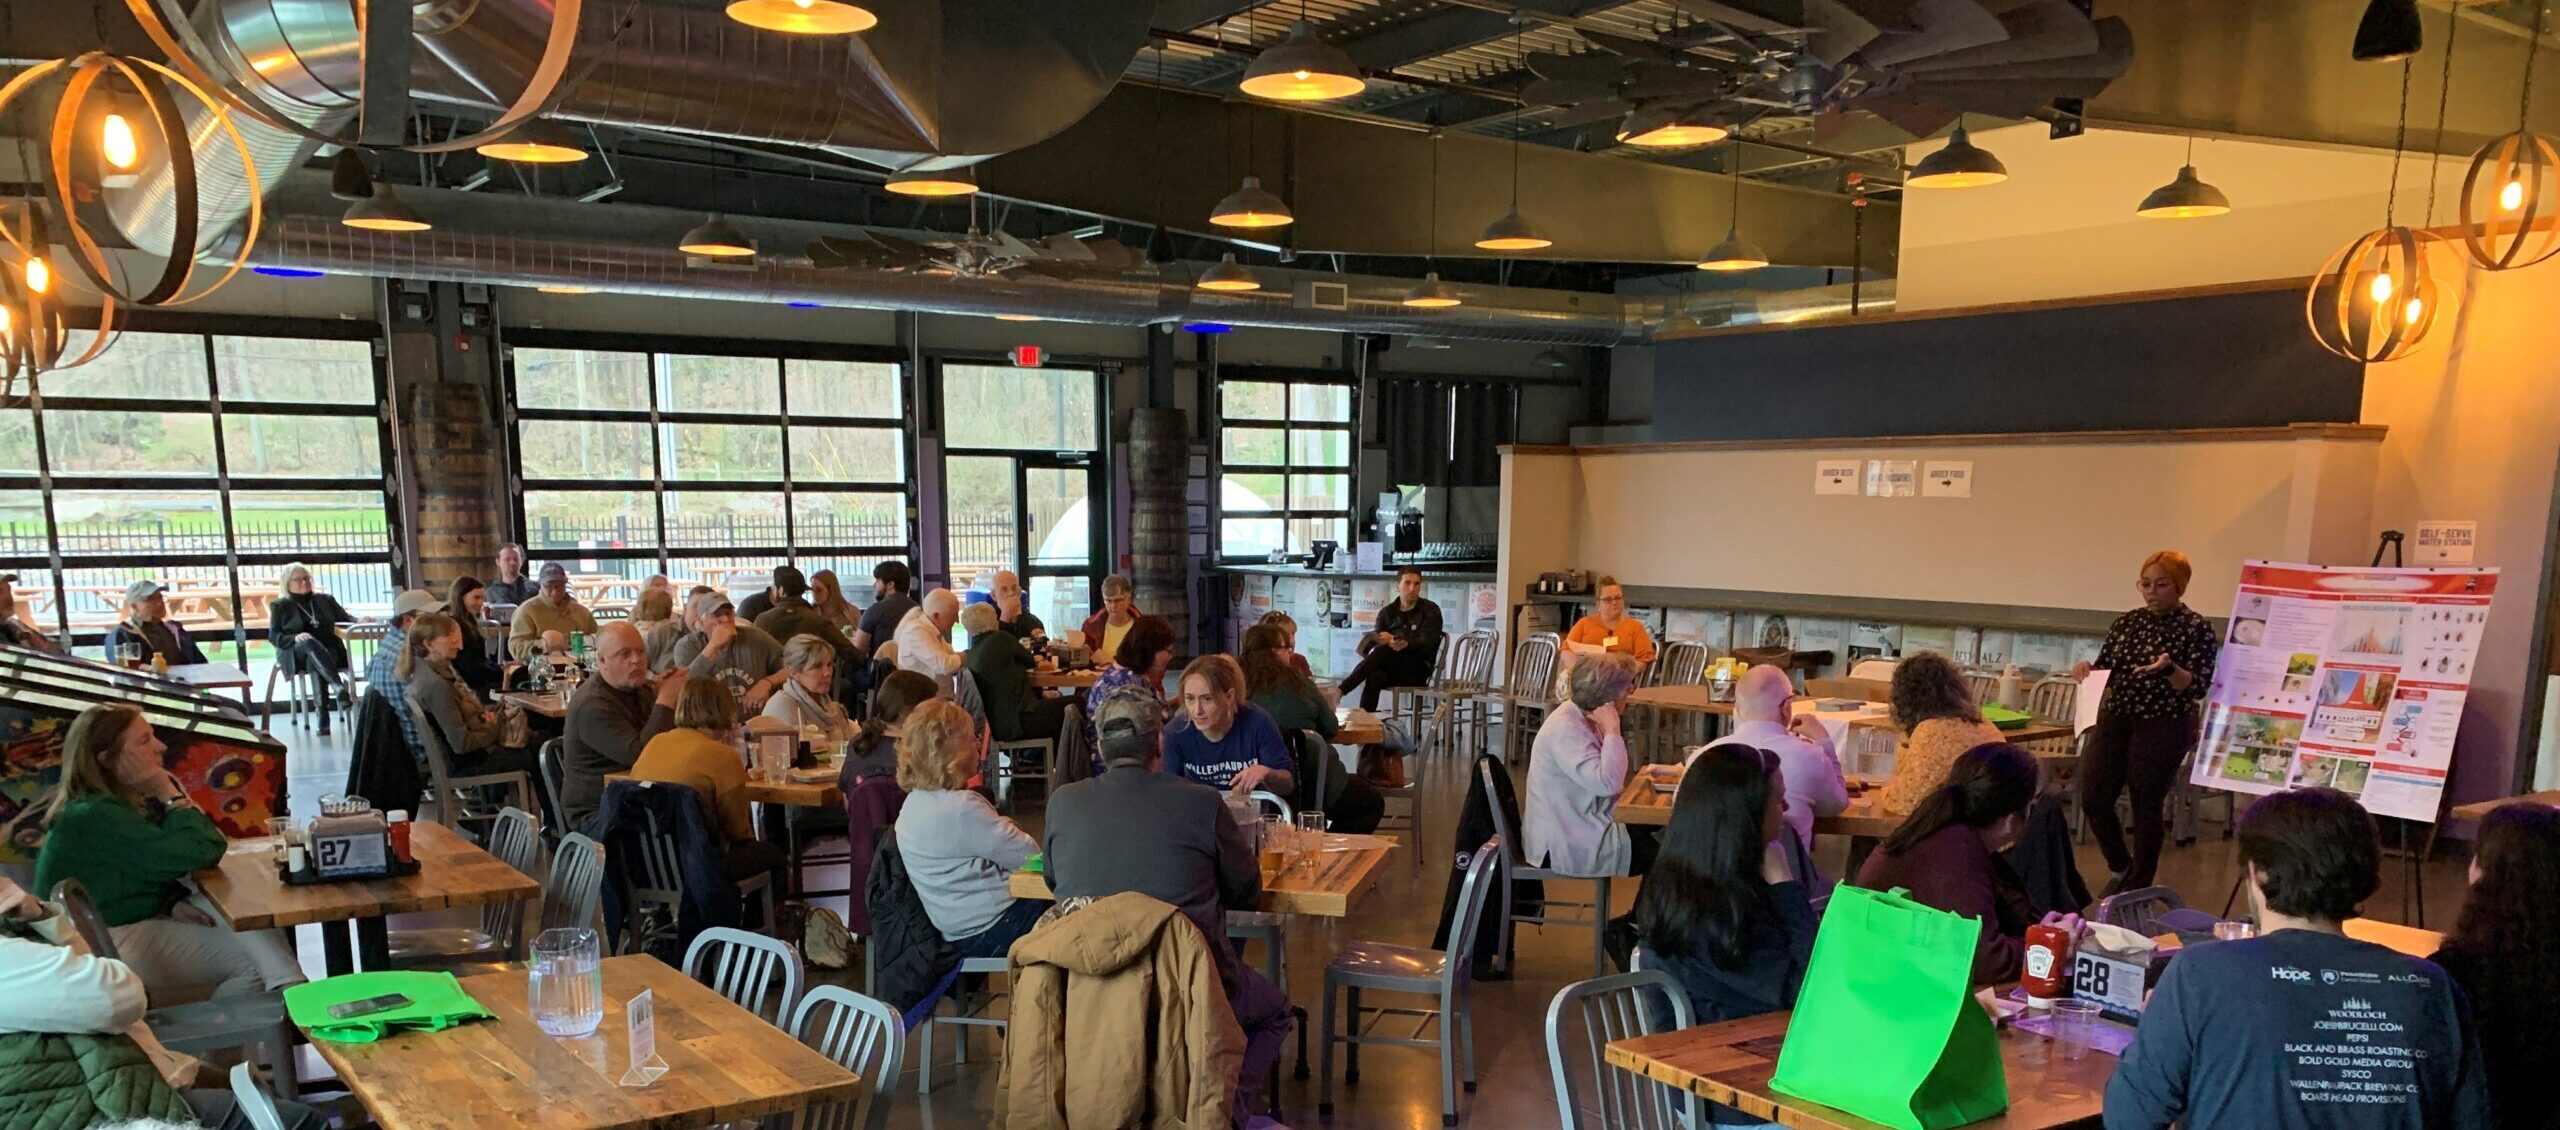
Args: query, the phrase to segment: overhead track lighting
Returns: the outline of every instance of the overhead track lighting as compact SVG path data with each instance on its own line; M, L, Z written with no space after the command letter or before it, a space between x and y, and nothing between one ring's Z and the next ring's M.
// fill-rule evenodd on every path
M1945 146L1921 160L1904 180L1905 188L1963 188L1984 186L2005 181L2008 175L2004 165L1991 153L1974 145L1965 127L1960 120Z
M885 186L888 191L902 195L922 197L946 197L972 195L979 190L972 169L967 166L953 169L933 171L910 169L890 175Z
M843 35L866 31L878 25L878 16L868 8L841 0L734 0L724 10L733 21L758 29L796 35Z
M2193 162L2193 138L2189 137L2187 159L2174 180L2150 192L2138 206L2136 214L2144 218L2165 219L2199 218L2226 214L2232 209L2227 196L2215 186L2201 181Z
M409 233L431 230L433 225L413 208L397 198L389 183L372 181L370 195L350 205L341 220L343 226L367 231Z
M1209 217L1210 222L1221 226L1240 228L1267 228L1283 226L1292 223L1294 218L1285 202L1262 187L1258 177L1245 176L1239 189L1219 202Z
M589 152L569 130L546 119L535 118L522 123L501 138L476 146L476 152L493 159L532 164L574 164L588 159Z
M1203 272L1195 285L1198 289L1220 292L1243 292L1259 290L1262 284L1257 275L1248 268L1238 263L1234 254L1230 252L1223 255L1220 261Z
M1658 108L1631 110L1613 136L1619 143L1648 148L1675 148L1699 146L1722 140L1731 132L1725 126L1704 116L1700 108L1693 107L1678 111Z
M678 242L679 249L689 254L719 258L737 258L752 257L756 252L752 241L717 213L713 213L701 224L687 232Z
M2400 61L2416 54L2422 48L2423 36L2416 0L2369 0L2356 28L2352 46L2352 58L2359 62L2383 62Z
M1239 90L1248 95L1273 101L1294 102L1328 101L1358 94L1367 86L1357 64L1342 49L1318 37L1304 18L1297 21L1287 39L1257 56L1239 83Z
M1408 291L1400 303L1406 308L1437 309L1457 307L1463 304L1463 300L1454 289L1442 282L1436 271L1429 271L1423 281Z

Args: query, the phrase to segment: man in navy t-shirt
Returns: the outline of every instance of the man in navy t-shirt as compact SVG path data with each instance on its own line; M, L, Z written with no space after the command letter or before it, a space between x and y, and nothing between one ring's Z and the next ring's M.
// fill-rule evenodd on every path
M1294 760L1275 721L1257 706L1244 702L1241 669L1228 655L1210 655L1194 660L1185 670L1179 685L1187 726L1166 732L1163 750L1163 770L1215 788L1240 793L1263 789L1288 797L1294 788Z
M2331 788L2305 788L2260 799L2240 818L2237 835L2259 936L2249 940L2203 943L2179 952L2164 972L2104 1099L2106 1130L2237 1127L2268 1130L2425 1130L2486 1127L2490 1116L2481 1054L2461 990L2434 964L2344 936L2341 925L2378 886L2379 850L2371 819L2352 798Z

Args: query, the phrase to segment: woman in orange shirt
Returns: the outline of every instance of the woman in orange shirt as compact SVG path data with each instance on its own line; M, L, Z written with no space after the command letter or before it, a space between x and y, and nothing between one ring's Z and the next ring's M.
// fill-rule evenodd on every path
M1649 665L1656 659L1657 649L1647 630L1641 622L1626 615L1626 604L1623 590L1613 576L1603 575L1598 579L1595 589L1597 596L1595 611L1579 620L1566 637L1567 643L1598 647L1608 652L1631 656L1641 665Z

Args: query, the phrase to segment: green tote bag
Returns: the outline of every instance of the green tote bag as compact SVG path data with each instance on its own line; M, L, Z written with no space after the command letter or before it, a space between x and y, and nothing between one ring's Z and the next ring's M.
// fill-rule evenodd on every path
M1971 999L1970 974L1980 929L1978 921L1914 902L1900 888L1881 893L1844 884L1837 888L1824 915L1771 1085L1781 1093L1835 1108L1901 1130L1944 1130L1994 1116L2009 1107L2003 1065L1993 1023Z

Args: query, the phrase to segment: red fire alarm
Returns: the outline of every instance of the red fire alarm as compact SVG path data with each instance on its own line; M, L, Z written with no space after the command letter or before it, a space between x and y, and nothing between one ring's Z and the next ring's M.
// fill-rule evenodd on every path
M1014 367L1037 368L1043 365L1045 354L1043 348L1033 345L1018 345L1013 348L1011 356Z

